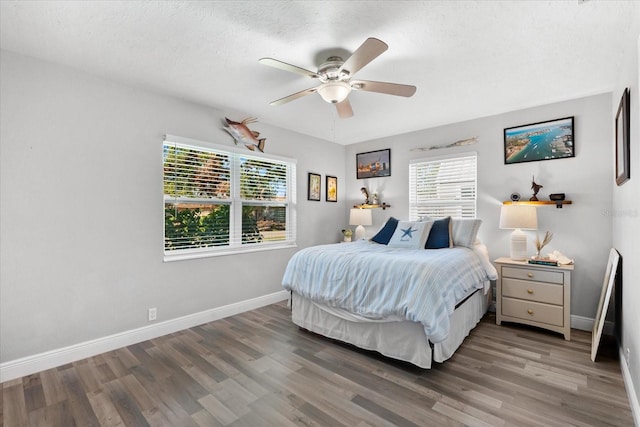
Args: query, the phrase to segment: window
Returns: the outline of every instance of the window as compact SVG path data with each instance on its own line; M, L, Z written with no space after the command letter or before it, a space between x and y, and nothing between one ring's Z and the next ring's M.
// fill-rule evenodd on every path
M460 156L454 157L423 159L412 161L409 166L410 184L409 192L410 220L417 220L421 217L444 217L449 216L457 218L476 218L477 180L477 158L476 153L467 153Z
M165 260L183 259L295 245L295 161L287 159L220 146L167 136L163 145L164 231L164 248Z

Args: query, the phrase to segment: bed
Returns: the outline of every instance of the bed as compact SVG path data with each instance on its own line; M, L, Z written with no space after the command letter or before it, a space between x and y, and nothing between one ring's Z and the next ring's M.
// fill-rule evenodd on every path
M486 312L491 300L490 281L496 279L497 273L489 259L486 247L475 239L481 220L448 220L445 226L438 220L412 222L395 220L395 226L381 239L376 239L394 218L390 218L374 239L309 247L297 252L288 263L282 282L284 288L289 291L293 322L300 327L321 335L338 340L428 369L434 362L443 362L451 356ZM436 249L424 249L437 228L446 230L446 241ZM409 246L401 242L394 244L394 238L412 228L425 228L415 231L416 240Z

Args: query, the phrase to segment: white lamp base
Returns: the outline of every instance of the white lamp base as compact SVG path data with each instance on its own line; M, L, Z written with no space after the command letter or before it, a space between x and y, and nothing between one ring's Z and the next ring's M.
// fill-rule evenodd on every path
M365 238L365 229L362 225L358 225L355 230L355 240L361 240Z
M527 256L527 239L526 234L519 229L515 229L511 235L510 256L511 260L522 261L526 260Z

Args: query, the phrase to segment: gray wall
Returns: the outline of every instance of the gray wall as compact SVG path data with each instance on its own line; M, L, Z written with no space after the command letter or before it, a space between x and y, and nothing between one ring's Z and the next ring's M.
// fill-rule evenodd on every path
M413 159L474 151L478 154L478 192L477 217L484 220L478 237L487 245L492 258L509 255L510 230L498 229L501 204L515 191L528 200L532 193L530 189L532 176L545 187L537 195L547 199L550 193L564 192L573 203L557 210L554 206L538 207L539 235L548 230L554 233L553 241L544 251L559 250L575 260L576 267L572 279L572 315L594 318L611 242L611 217L608 213L612 207L611 182L613 156L611 150L611 94L603 94L580 99L478 119L367 142L347 147L347 196L358 202L360 187L367 186L371 192L377 191L392 208L374 212L374 225L367 230L370 236L391 215L401 219L408 219L408 162ZM503 165L503 128L553 119L575 115L576 158ZM355 153L391 147L392 177L355 180ZM417 152L413 148L449 143L475 136L479 143L463 147ZM535 233L529 230L529 251L533 254Z
M620 253L623 259L623 330L622 349L635 390L636 399L640 396L640 333L638 328L640 322L640 259L640 101L640 16L637 14L629 31L630 35L622 56L625 61L616 84L610 116L610 123L614 122L623 88L630 88L631 110L631 179L619 187L610 179L613 202L611 213L613 224L613 245ZM636 421L640 423L640 413L636 413ZM636 408L640 408L640 402L636 401Z
M286 263L296 249L284 249L169 263L163 263L162 140L165 133L233 146L230 136L221 130L221 119L226 115L238 120L245 116L239 112L215 110L121 85L67 68L2 51L0 59L0 195L0 337L0 363L145 326L148 307L157 307L159 322L281 291L280 283ZM337 241L345 207L342 193L339 203L306 201L307 171L335 175L343 184L345 147L258 123L252 127L267 138L266 152L297 159L298 247Z

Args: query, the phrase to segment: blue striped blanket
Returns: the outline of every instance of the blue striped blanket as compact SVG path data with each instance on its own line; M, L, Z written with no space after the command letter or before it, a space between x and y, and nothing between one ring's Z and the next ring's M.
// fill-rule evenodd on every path
M464 247L434 250L393 248L363 240L358 242L313 246L299 251L289 261L282 282L284 288L314 301L330 306L344 309L361 316L374 319L399 318L422 323L429 339L435 343L446 339L450 327L449 318L455 309L455 305L474 290L483 288L486 281L497 278L495 272L488 259L483 260L480 252Z

